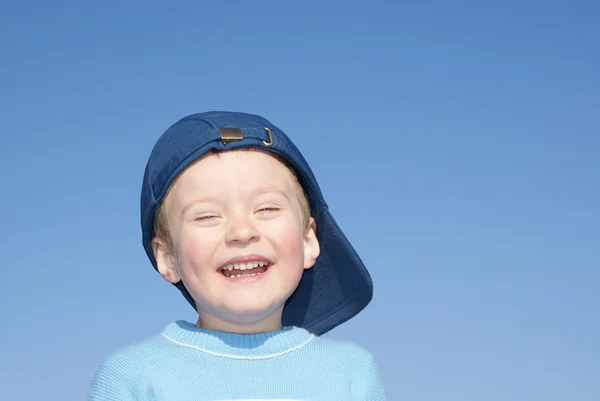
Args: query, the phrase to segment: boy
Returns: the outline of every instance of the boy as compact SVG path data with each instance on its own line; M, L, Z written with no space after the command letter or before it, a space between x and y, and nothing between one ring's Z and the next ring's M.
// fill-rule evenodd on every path
M92 383L89 400L328 400L386 400L376 365L368 352L353 344L322 339L318 336L345 322L360 312L372 299L372 284L368 272L329 212L313 173L301 154L282 131L260 116L230 112L206 112L185 117L169 128L156 143L146 167L141 196L141 218L144 248L155 269L169 282L176 286L199 314L196 324L180 321L169 324L160 335L116 353L103 363Z

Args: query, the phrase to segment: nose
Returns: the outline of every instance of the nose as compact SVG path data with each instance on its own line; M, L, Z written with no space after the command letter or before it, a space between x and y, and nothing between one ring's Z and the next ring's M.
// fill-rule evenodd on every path
M246 219L237 219L232 221L228 229L226 236L226 242L230 244L245 244L255 242L260 239L260 233L252 223Z

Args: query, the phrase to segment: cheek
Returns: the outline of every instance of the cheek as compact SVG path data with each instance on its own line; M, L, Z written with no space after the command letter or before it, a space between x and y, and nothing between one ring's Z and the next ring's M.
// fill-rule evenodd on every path
M181 235L180 240L179 253L178 257L183 275L188 275L192 272L199 272L198 266L199 267L207 264L211 257L211 248L209 243L207 243L207 238L203 238L199 236L187 235Z
M297 229L291 229L281 230L278 235L276 239L279 248L283 256L287 258L292 258L297 259L302 256L303 250L303 242L302 237L299 230ZM301 260L299 258L299 263Z

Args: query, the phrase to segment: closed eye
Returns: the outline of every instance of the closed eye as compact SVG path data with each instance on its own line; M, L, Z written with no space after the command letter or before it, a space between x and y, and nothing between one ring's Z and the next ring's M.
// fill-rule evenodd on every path
M281 209L281 208L273 206L266 206L264 207L260 207L260 208L256 210L255 214L260 217L268 219L272 218L278 215L278 213Z
M217 216L215 215L204 215L202 216L198 216L193 219L196 221L208 221L212 219L217 218Z
M266 207L259 209L258 212L269 211L276 211L280 210L279 208L275 207Z

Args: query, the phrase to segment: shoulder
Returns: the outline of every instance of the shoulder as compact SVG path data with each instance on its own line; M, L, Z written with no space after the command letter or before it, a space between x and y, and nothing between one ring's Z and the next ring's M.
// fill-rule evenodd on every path
M123 348L111 354L103 361L102 366L110 367L114 368L143 370L151 365L160 361L165 355L163 354L172 347L172 344L161 335L156 335Z
M317 352L323 355L335 368L336 372L344 372L350 380L350 387L355 399L384 401L386 397L378 366L372 353L365 348L355 343L347 341L340 341L322 338L318 337L314 341Z
M377 371L377 365L373 354L365 348L353 342L336 340L322 337L315 337L309 344L307 357L315 363L338 369L351 376L366 374L373 370Z
M124 400L135 399L153 399L143 394L148 390L154 374L164 363L171 347L170 342L159 335L152 337L123 348L109 355L101 362L94 375L88 400L99 400L120 399Z

